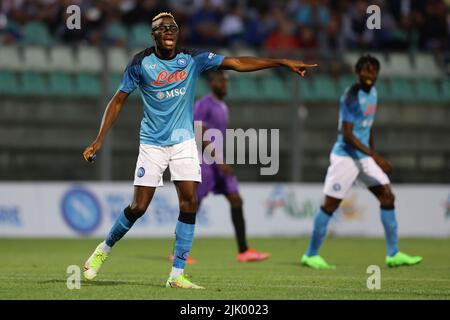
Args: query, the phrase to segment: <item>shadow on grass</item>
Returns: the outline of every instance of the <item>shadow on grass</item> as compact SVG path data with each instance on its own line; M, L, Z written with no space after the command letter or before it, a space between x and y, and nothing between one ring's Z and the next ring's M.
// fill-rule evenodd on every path
M169 254L166 256L160 256L142 255L137 255L133 256L134 258L139 259L151 261L159 261L170 262L170 258L169 260L170 255Z
M82 286L90 286L94 287L109 286L131 285L134 286L141 286L160 287L158 288L164 287L160 284L155 284L147 282L135 281L125 281L119 280L121 281L107 280L97 280L95 281L83 281L81 282ZM36 283L41 284L63 283L66 284L67 280L56 279L52 279L50 280L39 281Z

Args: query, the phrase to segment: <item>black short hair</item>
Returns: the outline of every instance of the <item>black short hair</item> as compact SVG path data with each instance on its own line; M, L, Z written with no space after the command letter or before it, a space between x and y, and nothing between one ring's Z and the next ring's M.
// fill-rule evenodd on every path
M380 63L378 59L373 56L372 56L369 54L363 54L358 60L355 66L355 69L356 73L359 73L363 67L364 65L369 64L375 67L379 72L380 68Z
M219 69L215 70L208 71L206 75L208 82L210 82L214 80L215 76L219 75L223 75L225 74L223 70Z

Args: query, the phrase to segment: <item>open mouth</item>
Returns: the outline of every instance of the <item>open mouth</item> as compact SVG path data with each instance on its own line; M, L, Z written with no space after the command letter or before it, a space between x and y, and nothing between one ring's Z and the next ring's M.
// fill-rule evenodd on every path
M174 39L170 38L165 38L167 39L163 39L163 41L164 45L169 47L174 45L175 43Z

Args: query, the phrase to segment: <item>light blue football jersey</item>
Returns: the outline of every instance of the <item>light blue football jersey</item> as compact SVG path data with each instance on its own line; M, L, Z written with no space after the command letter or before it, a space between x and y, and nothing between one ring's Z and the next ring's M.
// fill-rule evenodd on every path
M337 140L333 147L332 152L333 154L343 156L348 156L356 159L360 159L368 156L368 155L356 149L352 146L344 142L342 127L342 122L349 122L353 123L353 135L364 145L369 147L371 128L374 120L377 107L377 92L374 85L368 93L357 87L348 87L340 99L340 106L338 132Z
M136 54L126 68L124 72L122 81L119 87L120 91L130 93L139 87L141 96L144 106L144 115L141 122L140 135L140 143L161 146L170 146L194 138L193 115L196 82L201 73L212 69L217 69L225 57L210 52L192 49L178 49L175 58L166 60L156 55L155 47L150 47Z

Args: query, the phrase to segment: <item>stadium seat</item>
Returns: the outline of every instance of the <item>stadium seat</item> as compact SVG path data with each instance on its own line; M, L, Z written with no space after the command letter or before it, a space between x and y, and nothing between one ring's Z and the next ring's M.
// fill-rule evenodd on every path
M81 73L81 74L76 75L75 82L75 93L77 96L90 97L95 97L100 95L101 93L101 89L100 82L99 78L91 74L85 74Z
M20 52L19 48L16 46L0 46L0 70L5 70L18 71L23 70L23 63Z
M381 63L381 67L380 76L384 76L385 75L389 77L411 77L413 74L413 69L408 55L404 54L394 53L389 56L388 63Z
M128 37L128 33L126 27L125 27L119 22L111 22L110 25L109 23L105 32L105 41L110 44L115 44L117 41L121 41L125 42Z
M49 82L48 80L49 87L48 87L50 95L57 96L68 97L73 96L75 91L73 81L70 75L66 73L54 72L49 75Z
M114 95L117 91L121 82L122 78L122 73L113 73L115 74L111 74L108 78L108 93L109 97L108 98ZM131 94L128 99L136 99L140 98L140 91L137 87Z
M356 52L347 52L343 55L343 59L345 63L353 68L353 67L356 63L358 59L361 55L360 53Z
M73 50L69 47L65 46L56 46L51 48L50 47L49 55L50 59L49 63L49 67L51 71L59 71L72 72L77 70L76 62L74 56Z
M84 72L94 73L99 72L103 69L103 59L98 49L94 47L80 46L78 49L77 70Z
M48 70L49 62L48 56L46 51L43 47L33 46L25 46L23 55L24 61L24 69L28 71L44 72Z
M21 25L15 21L10 18L8 19L7 19L6 23L7 24L2 26L2 31L0 34L0 40L2 40L2 35L6 37L11 38L17 41L20 41L23 36L23 31Z
M441 96L441 98L443 102L450 103L450 78L448 78L440 82Z
M121 48L111 48L107 50L107 56L108 62L107 60L108 70L111 72L118 73L122 73L125 69L127 65L129 60L131 60L131 57L128 57L127 54L126 50Z
M108 79L109 82L108 87L108 93L111 95L115 94L116 90L117 91L121 81L122 77L122 75L118 73L113 73L115 74L110 75Z
M412 85L409 80L402 78L393 78L390 82L389 91L390 89L390 94L389 98L395 101L400 102L411 102L415 101L415 94Z
M46 25L42 23L34 21L35 22L30 22L25 25L24 30L24 37L22 43L28 45L39 45L46 46L51 45L53 41L51 36Z
M19 85L17 77L14 72L8 71L1 71L0 74L0 95L15 95L19 94Z
M261 78L261 88L260 92L263 99L267 100L282 101L289 101L293 98L292 82L288 80L286 81L280 77L276 76L265 77Z
M234 80L239 88L239 97L240 99L249 100L259 100L263 99L263 97L259 88L258 85L257 79L253 77L249 77L245 75L240 75L234 79Z
M378 78L375 84L375 85L377 92L377 98L378 102L391 101L393 100L389 91L386 79L382 78Z
M26 71L21 76L21 93L26 96L44 96L48 94L47 86L45 78L42 74L30 71Z
M300 100L304 102L312 102L318 99L313 88L313 84L311 79L309 78L303 78L299 86L300 94Z
M439 68L434 58L431 54L423 54L419 53L415 55L414 71L414 75L417 76L429 78L437 78L442 77L443 73Z
M154 45L153 39L151 36L151 31L150 27L146 24L144 23L140 23L142 24L137 24L132 27L130 33L129 41L129 45L133 47L150 47Z
M316 75L312 80L312 84L316 99L323 101L336 101L339 97L336 86L332 78L326 75Z
M422 79L420 80L416 80L414 90L416 94L416 99L421 102L439 102L441 99L440 94L438 88L436 84L433 80L427 79Z

